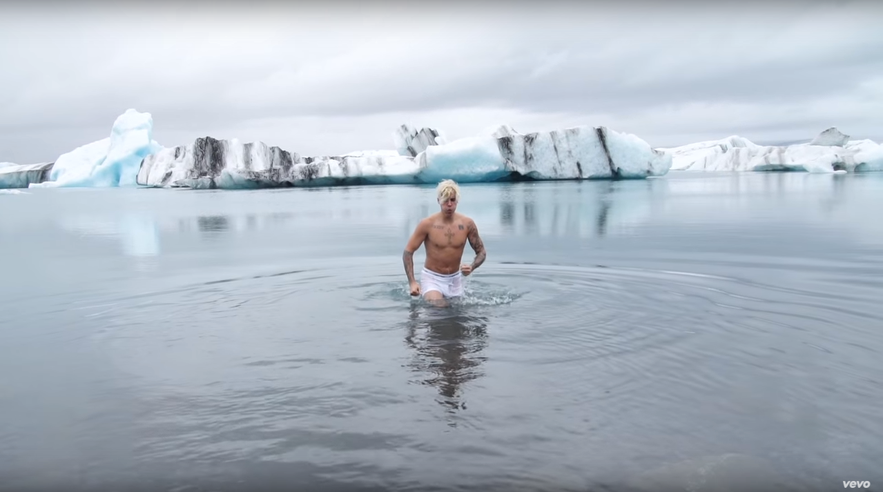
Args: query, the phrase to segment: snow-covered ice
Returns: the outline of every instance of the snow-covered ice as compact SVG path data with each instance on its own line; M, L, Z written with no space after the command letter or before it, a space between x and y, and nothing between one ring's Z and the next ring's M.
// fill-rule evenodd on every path
M418 169L414 159L392 153L356 152L342 156L304 157L261 142L243 143L237 139L221 140L202 136L190 145L164 149L145 158L137 177L137 184L156 187L223 188L230 189L285 186L295 184L333 185L340 182L359 183L361 179L390 183L413 183Z
M285 186L319 186L394 183L434 183L447 178L466 183L525 178L534 179L642 178L666 174L671 164L671 157L652 148L637 136L615 132L603 127L580 127L559 131L520 134L507 127L493 135L461 138L444 144L435 130L425 129L417 133L404 124L393 135L398 151L356 152L340 156L307 157L259 142L244 143L236 139L225 140L203 137L188 145L164 149L145 158L137 177L137 184L154 187L243 188ZM424 149L411 156L419 148Z
M851 141L843 140L848 137L835 128L828 128L809 143L780 146L765 146L755 144L744 137L732 136L719 140L699 142L672 148L660 149L672 157L671 171L732 171L739 172L762 171L800 171L820 173L847 172L861 172L883 170L883 147L870 140Z

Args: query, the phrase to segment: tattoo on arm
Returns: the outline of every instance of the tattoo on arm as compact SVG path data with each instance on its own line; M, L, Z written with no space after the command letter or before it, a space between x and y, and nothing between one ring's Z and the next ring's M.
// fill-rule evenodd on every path
M476 254L475 258L472 264L472 269L475 270L486 260L486 253L483 242L479 235L477 228L474 224L471 224L469 228L468 239L471 246Z
M413 252L405 250L403 254L403 262L406 274L409 282L415 282L413 259Z

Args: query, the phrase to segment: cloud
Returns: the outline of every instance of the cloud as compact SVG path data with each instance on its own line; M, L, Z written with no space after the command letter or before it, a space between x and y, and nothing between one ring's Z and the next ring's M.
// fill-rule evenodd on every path
M153 114L156 139L170 147L206 135L267 141L302 153L331 154L366 148L391 148L390 133L402 120L439 128L454 136L464 136L492 124L505 123L530 131L582 124L605 125L636 134L659 146L736 134L762 140L809 138L826 126L837 125L854 136L881 138L883 129L874 116L883 108L883 37L878 28L883 8L872 2L660 3L639 2L463 3L346 3L286 5L260 2L222 4L158 2L113 7L105 3L58 4L50 9L8 4L0 18L0 62L8 75L0 78L0 160L30 162L54 159L59 153L108 135L114 118L130 107Z

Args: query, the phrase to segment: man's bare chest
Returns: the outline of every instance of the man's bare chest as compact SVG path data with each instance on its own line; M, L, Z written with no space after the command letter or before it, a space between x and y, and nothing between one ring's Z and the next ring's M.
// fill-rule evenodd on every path
M459 248L464 246L467 240L468 232L464 223L455 223L453 224L434 224L431 228L429 234L429 242L434 246L443 248L448 247Z

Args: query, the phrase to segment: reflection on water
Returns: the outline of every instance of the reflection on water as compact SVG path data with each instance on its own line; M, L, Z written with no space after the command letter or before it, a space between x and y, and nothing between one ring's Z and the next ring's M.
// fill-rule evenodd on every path
M602 237L610 233L612 226L624 226L647 221L652 213L654 195L649 195L633 182L587 182L579 184L578 193L562 193L561 187L565 184L551 183L520 183L501 188L480 196L466 195L461 204L461 211L475 219L483 232L535 236L582 237ZM665 190L659 188L653 192ZM640 197L631 196L640 193Z
M532 187L525 189L523 195L523 220L526 232L531 235L536 235L538 231L536 205L536 199L534 195L534 191Z
M439 308L412 303L405 339L406 343L414 352L410 366L415 371L423 374L422 384L427 384L437 388L439 395L438 402L452 411L466 408L466 403L463 393L463 385L481 376L480 364L487 359L482 354L487 344L487 317L469 314L467 307L454 305L444 308Z
M821 490L851 476L873 481L883 452L879 421L881 320L877 302L883 293L883 224L868 213L879 207L883 177L789 175L700 176L672 175L663 180L465 186L460 211L475 218L489 248L488 262L467 283L467 301L442 310L408 298L399 252L418 219L437 210L433 187L367 187L360 189L207 193L34 190L28 205L0 215L0 241L9 258L0 287L0 371L17 376L0 381L0 480L10 489L47 489L88 482L96 489L126 489L150 479L176 478L162 489L190 490L223 473L224 488L253 490L297 484L306 491L333 488L324 478L390 490L419 490L421 483L460 490L595 490L638 474L657 491L660 478L672 477L681 490L714 487L708 477L761 475L740 454L768 462L780 476L805 476ZM152 263L156 275L138 275L129 264ZM759 490L722 483L724 490ZM41 487L39 471L51 474Z
M216 214L182 218L177 220L177 232L189 232L195 230L212 237L218 232L252 232L282 227L302 217L290 212L271 212L269 213L249 213L241 215L224 215Z
M605 236L607 231L607 224L609 215L611 208L611 202L610 195L613 189L613 182L609 183L602 189L599 200L600 206L597 217L597 225L596 232L599 237Z
M103 219L99 217L84 216L66 217L62 216L61 224L63 229L82 236L104 237L118 239L125 255L135 257L152 257L157 256L161 253L159 230L154 216L143 214L127 214L113 219Z
M510 201L501 201L500 206L500 223L504 229L509 230L512 228L514 221L514 204Z
M158 229L154 218L150 216L127 216L120 224L120 239L123 244L125 254L135 257L151 257L160 255L160 241Z
M229 229L229 219L225 216L201 216L197 218L197 222L199 230L205 232L217 232Z

